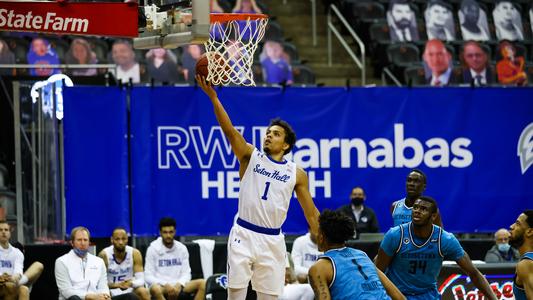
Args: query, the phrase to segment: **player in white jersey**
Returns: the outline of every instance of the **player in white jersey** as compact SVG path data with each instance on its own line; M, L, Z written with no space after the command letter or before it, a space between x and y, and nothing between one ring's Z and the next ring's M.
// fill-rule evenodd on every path
M24 255L20 250L12 246L9 242L11 236L10 225L5 221L0 221L0 299L17 299L21 300L25 299L29 299L29 286L36 281L43 271L43 265L39 262L34 262L25 273L23 273Z
M309 281L307 277L309 269L318 259L319 256L324 253L318 250L317 240L316 236L309 232L307 234L299 237L294 240L293 247L291 251L291 256L294 263L294 268L297 279L300 283L305 283Z
M295 192L311 231L315 233L318 231L318 219L319 213L314 204L308 189L308 179L306 173L292 162L285 160L284 155L290 152L296 140L294 132L287 122L277 119L272 121L267 129L263 144L263 153L247 142L241 133L236 130L212 86L203 77L197 76L196 79L213 104L215 115L239 162L240 185L238 211L238 218L229 235L227 268L228 276L228 299L235 300L245 299L250 280L259 300L276 299L282 292L284 284L286 248L284 238L280 228L285 220L292 193Z
M145 276L146 282L150 287L150 292L155 299L160 300L175 300L180 298L182 293L194 294L194 300L201 300L205 299L205 286L206 284L204 279L195 279L191 280L192 276L189 261L189 254L186 246L174 239L176 232L176 221L172 218L166 217L161 219L159 223L160 237L151 243L146 252Z
M98 255L103 259L107 269L107 273L108 285L110 290L111 296L134 292L141 300L149 300L150 296L149 292L144 286L144 277L142 256L139 250L127 245L128 243L128 235L126 230L122 227L116 227L113 231L111 238L112 245L103 249Z

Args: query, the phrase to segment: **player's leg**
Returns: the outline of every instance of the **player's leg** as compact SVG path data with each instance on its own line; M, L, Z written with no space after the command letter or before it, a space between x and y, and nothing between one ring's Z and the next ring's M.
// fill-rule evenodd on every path
M29 296L30 292L28 287L24 285L19 285L18 288L18 300L29 300Z
M262 235L255 241L257 249L264 249L257 253L256 261L254 263L254 271L251 279L252 287L258 294L258 300L259 298L259 292L265 295L272 295L277 296L282 295L285 281L286 248L283 235L273 236Z
M228 250L227 264L228 286L228 299L245 299L247 290L252 274L251 266L252 266L254 242L249 231L237 225L232 228L229 236L227 248ZM241 290L244 290L244 297L241 296L242 292Z
M277 295L273 295L267 294L261 292L257 292L257 300L277 300L278 298L278 296Z
M194 300L203 300L205 297L205 287L206 283L204 279L196 279L188 282L187 282L183 288L183 292L188 293L195 293L195 295Z
M20 283L25 285L30 286L34 283L35 283L42 273L44 269L44 268L43 264L37 261L36 260L26 271L21 278Z
M158 284L154 284L150 286L150 293L154 299L155 298L157 300L165 300L162 287Z
M247 295L248 290L247 286L246 288L234 289L236 288L228 288L228 300L245 300Z
M134 289L134 293L140 298L138 299L145 300L150 300L150 294L148 290L144 287L139 287Z

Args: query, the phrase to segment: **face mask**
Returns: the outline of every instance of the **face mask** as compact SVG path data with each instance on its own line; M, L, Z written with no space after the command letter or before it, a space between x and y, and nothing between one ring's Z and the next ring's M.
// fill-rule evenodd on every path
M87 250L83 250L75 248L73 248L74 253L78 256L81 257L85 257L88 252L88 248Z
M499 251L504 252L505 252L509 251L510 247L511 246L507 243L503 243L505 244L498 244L497 246Z
M363 198L353 198L352 197L351 202L354 206L359 206L363 204L364 200Z

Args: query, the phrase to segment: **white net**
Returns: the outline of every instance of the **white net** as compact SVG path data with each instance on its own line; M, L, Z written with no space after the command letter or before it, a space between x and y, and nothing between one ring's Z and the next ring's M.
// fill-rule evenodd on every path
M208 73L207 80L215 85L227 85L231 83L239 85L250 86L255 86L252 67L255 52L265 33L265 29L268 22L268 18L262 14L263 17L256 18L250 17L243 19L234 19L226 21L215 21L211 23L210 34L210 38L205 44L208 61ZM233 14L223 14L229 16Z

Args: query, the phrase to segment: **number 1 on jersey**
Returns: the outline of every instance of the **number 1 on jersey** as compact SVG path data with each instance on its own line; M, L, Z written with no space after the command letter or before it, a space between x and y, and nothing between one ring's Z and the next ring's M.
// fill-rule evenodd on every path
M270 185L270 182L266 182L265 185L266 185L265 188L264 192L261 198L262 200L266 200L268 199L267 196Z

